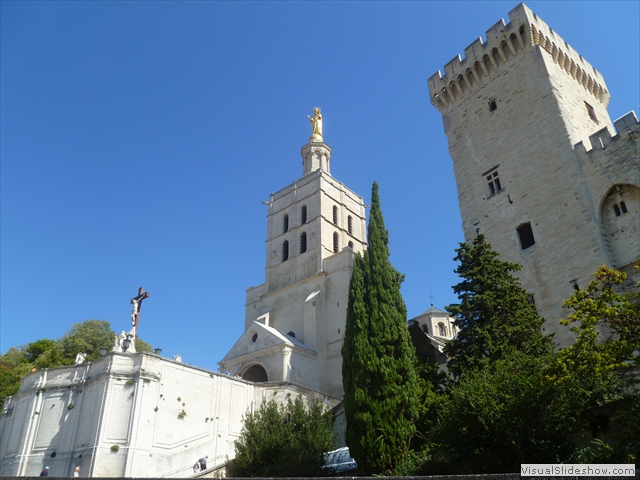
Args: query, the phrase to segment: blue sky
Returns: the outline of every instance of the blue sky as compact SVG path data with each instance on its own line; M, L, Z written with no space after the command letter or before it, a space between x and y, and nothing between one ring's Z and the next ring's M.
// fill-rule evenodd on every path
M180 353L185 362L213 370L243 332L245 289L264 282L267 196L301 177L300 147L310 138L309 116L316 105L322 107L325 142L332 147L332 175L369 201L372 181L378 181L394 266L407 276L402 290L411 317L420 314L433 301L438 308L457 301L450 288L456 283L454 250L463 239L454 178L440 114L428 101L427 79L499 20L507 17L516 2L106 2L1 2L1 284L0 351L38 339L63 337L73 323L91 319L108 320L116 331L130 328L130 300L142 285L151 295L143 305L139 335L168 356ZM526 4L603 74L612 98L608 112L615 119L640 105L639 1L530 2Z

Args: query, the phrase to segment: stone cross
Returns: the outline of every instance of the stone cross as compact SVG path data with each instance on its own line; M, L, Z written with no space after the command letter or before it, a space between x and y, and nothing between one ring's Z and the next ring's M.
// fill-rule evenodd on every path
M135 336L134 338L137 337L137 332L139 323L139 319L142 301L150 296L149 292L142 292L144 291L143 287L140 287L137 296L131 299L131 302L133 305L131 316L132 325L132 329Z

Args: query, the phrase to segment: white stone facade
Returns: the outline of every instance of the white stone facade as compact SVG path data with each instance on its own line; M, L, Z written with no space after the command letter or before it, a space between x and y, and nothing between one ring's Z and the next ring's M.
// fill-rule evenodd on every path
M221 362L221 372L227 371L251 381L288 381L342 398L341 352L346 318L348 288L355 254L366 249L366 221L364 200L330 175L331 147L321 142L312 142L302 147L303 176L290 185L271 195L268 203L266 269L265 284L247 289L245 332Z
M639 152L640 130L635 114L631 113L615 122L616 131L606 111L610 96L601 75L523 3L509 13L510 23L500 21L486 32L487 41L477 40L464 50L465 58L457 57L428 80L431 102L441 112L455 171L465 241L470 242L477 233L483 233L502 259L523 265L520 277L524 287L532 293L539 313L547 319L543 331L555 334L557 344L565 345L571 341L570 331L557 322L568 314L562 307L563 300L571 296L576 286L585 287L600 265L607 264L637 276L632 267L640 258L640 181Z
M246 381L145 353L129 354L113 353L100 360L80 365L41 370L24 376L19 393L6 399L0 419L0 476L37 476L46 464L50 467L50 476L71 476L75 467L80 466L82 476L105 477L187 477L193 475L192 467L198 458L208 455L211 468L235 456L234 443L242 429L242 415L258 406L264 399L284 402L290 396L301 395L308 401L319 399L332 409L340 400L292 384L274 383L256 385Z

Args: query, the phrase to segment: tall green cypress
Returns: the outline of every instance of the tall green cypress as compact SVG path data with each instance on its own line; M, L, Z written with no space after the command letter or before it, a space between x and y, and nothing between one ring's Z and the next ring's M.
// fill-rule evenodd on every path
M463 280L452 288L462 303L447 306L446 310L456 318L456 324L460 329L455 339L446 346L445 353L450 359L448 366L450 371L459 376L465 370L474 369L492 361L507 358L512 352L516 351L529 355L538 356L550 352L552 346L551 337L541 334L541 328L545 320L538 315L531 296L521 285L518 279L511 274L520 270L520 265L500 260L483 235L479 233L471 244L461 243L454 260L460 263L455 271Z
M389 262L388 233L384 225L377 185L374 181L373 187L368 232L368 247L363 257L357 254L350 283L344 346L342 350L343 364L344 404L346 419L346 442L360 472L366 474L388 473L410 449L410 442L415 432L415 423L418 415L419 383L415 368L415 351L409 337L406 308L400 292L400 287L403 277Z

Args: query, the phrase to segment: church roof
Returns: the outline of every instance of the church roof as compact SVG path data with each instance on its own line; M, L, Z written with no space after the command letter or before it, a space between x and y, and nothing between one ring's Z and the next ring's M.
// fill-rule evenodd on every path
M426 315L431 316L435 314L436 315L440 315L449 316L446 312L435 307L431 303L431 307L425 311L421 314L418 316L422 316Z

